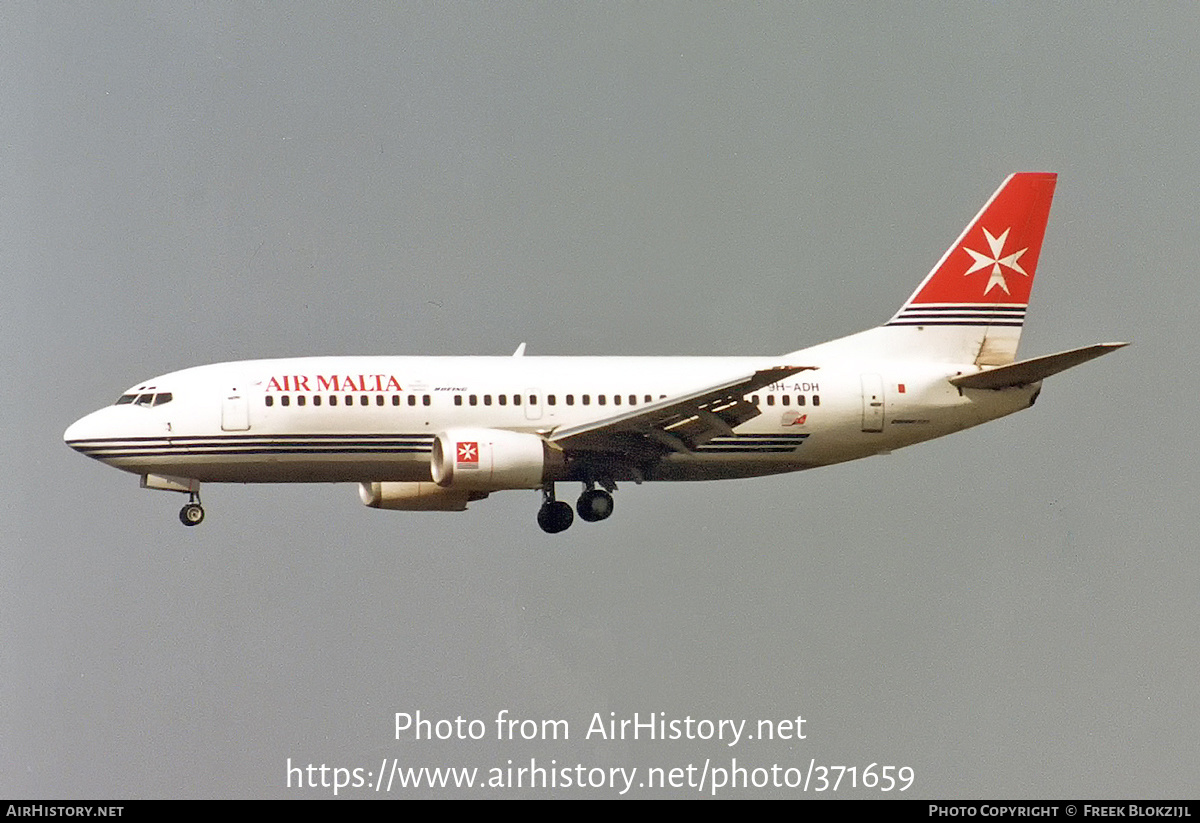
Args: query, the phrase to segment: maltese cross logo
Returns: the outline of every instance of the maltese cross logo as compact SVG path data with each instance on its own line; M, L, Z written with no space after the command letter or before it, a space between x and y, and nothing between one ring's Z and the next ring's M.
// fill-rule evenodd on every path
M477 468L479 461L479 454L477 442L458 442L456 460L460 468Z
M990 257L986 254L964 247L965 251L972 256L975 262L964 274L964 277L991 265L992 271L984 292L985 296L997 285L1007 294L1010 292L1001 267L1006 267L1024 276L1029 276L1019 265L1019 259L1028 249L1023 249L1002 257L1004 245L1011 228L1007 229L997 237L993 236L985 227L984 234L991 253Z

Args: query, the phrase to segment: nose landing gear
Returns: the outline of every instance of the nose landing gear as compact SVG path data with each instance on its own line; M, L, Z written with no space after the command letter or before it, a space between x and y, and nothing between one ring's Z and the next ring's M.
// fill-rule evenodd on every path
M179 515L180 521L186 526L191 527L200 524L203 520L205 515L198 492L191 492L188 503L181 508Z

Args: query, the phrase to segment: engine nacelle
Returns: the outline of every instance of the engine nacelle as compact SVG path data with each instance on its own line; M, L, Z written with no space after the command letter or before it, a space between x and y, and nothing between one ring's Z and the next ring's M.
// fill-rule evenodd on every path
M562 463L561 452L552 450L543 438L535 434L493 429L457 429L439 433L435 438L432 449L431 474L436 484L444 489L487 491L514 489L533 489L541 486L551 468Z
M468 502L485 498L488 494L469 490L444 489L432 483L426 482L360 482L360 497L366 506L379 509L411 511L464 511Z

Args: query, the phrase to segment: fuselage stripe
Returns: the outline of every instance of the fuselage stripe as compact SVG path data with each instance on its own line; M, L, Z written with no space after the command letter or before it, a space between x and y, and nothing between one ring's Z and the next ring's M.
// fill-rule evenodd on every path
M147 456L231 455L306 454L334 455L339 454L431 454L432 448L412 447L380 448L354 447L321 449L293 447L281 447L277 448L205 448L173 449L169 448L153 449L79 449L84 455L100 458Z
M235 456L304 455L384 455L429 454L432 450L434 435L360 434L347 435L334 434L276 435L240 435L192 436L174 438L146 437L106 438L70 441L68 445L86 455L98 459L118 459L142 457Z

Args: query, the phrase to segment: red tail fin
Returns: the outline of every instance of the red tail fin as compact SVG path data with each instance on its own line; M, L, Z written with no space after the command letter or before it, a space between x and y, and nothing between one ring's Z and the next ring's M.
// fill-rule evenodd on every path
M1015 173L1005 181L949 249L909 300L896 319L900 319L911 306L970 304L974 305L1015 308L1027 306L1047 222L1057 176L1053 173Z
M817 347L813 351L874 352L881 356L997 367L1014 362L1050 210L1057 174L1027 172L1009 175L897 313L882 326Z

